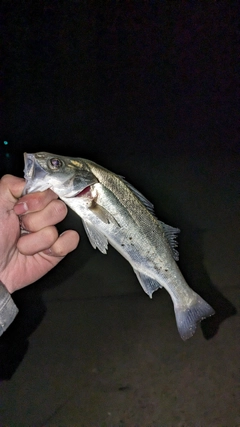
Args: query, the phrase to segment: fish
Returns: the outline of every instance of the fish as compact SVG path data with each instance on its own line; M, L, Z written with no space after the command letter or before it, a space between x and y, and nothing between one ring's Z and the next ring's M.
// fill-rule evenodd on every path
M80 216L85 230L90 242L94 249L99 249L103 254L107 254L108 244L112 245L131 265L143 290L152 298L152 293L163 287L169 293L173 303L177 327L181 338L185 341L194 334L198 323L215 313L212 307L199 295L188 286L177 264L178 256L176 236L181 231L158 220L154 212L154 206L134 186L127 182L125 178L110 171L92 161L82 158L61 156L45 152L24 153L24 177L26 182L23 194L50 189L68 206Z

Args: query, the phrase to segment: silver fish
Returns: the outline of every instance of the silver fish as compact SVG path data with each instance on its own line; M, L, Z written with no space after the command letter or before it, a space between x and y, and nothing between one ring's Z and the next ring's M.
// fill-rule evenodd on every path
M143 289L151 298L153 292L162 287L166 289L171 297L173 302L178 330L183 341L189 338L194 334L198 322L205 318L214 314L213 308L188 286L177 265L178 255L176 248L176 235L180 230L167 225L157 219L154 214L153 205L137 190L122 177L113 173L91 161L80 158L73 158L42 152L32 154L24 153L25 164L24 173L26 183L24 194L36 191L43 191L50 188L72 209L81 217L86 232L93 247L106 254L109 243L130 263Z

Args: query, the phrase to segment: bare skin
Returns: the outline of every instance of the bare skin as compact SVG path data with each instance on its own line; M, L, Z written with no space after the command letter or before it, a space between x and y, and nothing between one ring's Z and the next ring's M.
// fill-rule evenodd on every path
M67 207L62 201L57 199L59 197L50 190L29 194L21 197L22 192L25 184L25 180L11 175L4 175L0 181L0 280L11 293L36 281L59 263L67 254L75 249L79 242L79 236L77 232L73 230L67 230L59 236L55 225L64 219L67 214ZM21 234L20 225L30 233Z

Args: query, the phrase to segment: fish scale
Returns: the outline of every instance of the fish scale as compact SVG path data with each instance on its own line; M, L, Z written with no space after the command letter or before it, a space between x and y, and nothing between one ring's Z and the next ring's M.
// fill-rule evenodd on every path
M144 196L123 178L89 160L56 155L44 152L34 154L24 153L25 163L24 176L26 180L24 194L36 191L43 191L49 188L53 191L72 209L81 217L84 228L93 247L106 254L109 243L130 263L144 291L152 298L152 293L163 286L170 295L173 303L178 330L182 339L186 340L194 334L198 322L205 318L214 314L213 308L188 286L176 262L178 255L176 248L176 235L180 230L165 224L157 219L154 213L153 206Z

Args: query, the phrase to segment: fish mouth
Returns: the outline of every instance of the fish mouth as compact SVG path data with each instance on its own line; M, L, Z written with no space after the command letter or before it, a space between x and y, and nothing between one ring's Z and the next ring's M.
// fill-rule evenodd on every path
M51 171L47 163L47 156L53 156L54 160L56 156L46 153L28 153L24 152L24 176L26 183L23 191L23 195L33 192L40 191L44 191L50 188L60 197L70 198L75 197L86 188L94 184L99 182L95 175L89 170L84 168L78 173L73 170L67 173L62 172L59 176Z
M26 153L24 153L24 161L25 165L24 170L24 177L26 180L30 179L34 179L36 176L39 180L40 179L44 178L47 174L47 173L39 164L36 160L34 154Z
M35 155L30 153L25 152L24 155L24 179L26 180L26 184L24 189L23 191L23 195L24 195L31 191L43 191L48 188L50 188L48 184L43 185L43 181L47 174L47 173L39 164L36 160Z
M32 178L34 171L34 158L33 154L29 154L25 152L24 155L24 166L25 164L24 171L24 177L27 181L30 178Z

